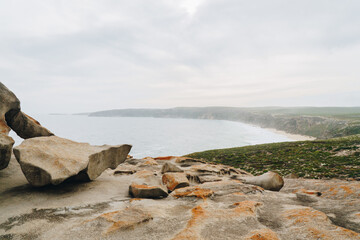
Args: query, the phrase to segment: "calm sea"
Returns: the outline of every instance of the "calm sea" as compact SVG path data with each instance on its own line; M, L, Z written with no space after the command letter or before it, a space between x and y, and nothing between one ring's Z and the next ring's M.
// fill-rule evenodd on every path
M268 130L241 123L221 120L176 119L159 118L125 117L93 117L74 115L39 115L34 116L41 124L49 129L58 136L81 142L87 142L95 145L110 144L114 145L119 144L132 144L133 147L130 154L136 157L175 155L183 155L194 152L212 149L226 148L257 144L286 141L293 141L287 137ZM17 145L21 143L22 139L18 137L13 132L10 134L15 140Z

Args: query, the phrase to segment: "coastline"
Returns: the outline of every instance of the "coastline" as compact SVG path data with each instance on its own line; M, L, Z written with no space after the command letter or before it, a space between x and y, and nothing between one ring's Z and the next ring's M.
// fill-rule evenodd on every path
M301 135L297 134L293 134L280 130L279 130L272 128L263 128L275 133L280 134L285 136L292 140L299 141L305 141L316 140L316 138L311 136Z

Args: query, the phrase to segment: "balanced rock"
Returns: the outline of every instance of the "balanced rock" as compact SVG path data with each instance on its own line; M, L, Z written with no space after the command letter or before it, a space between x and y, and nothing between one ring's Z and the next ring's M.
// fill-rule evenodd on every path
M186 187L190 185L188 180L185 174L183 173L166 173L162 176L162 180L163 184L165 184L170 191L174 191L176 189Z
M12 151L12 147L14 143L14 140L10 137L4 134L5 133L0 133L0 170L5 168L8 166L11 156Z
M163 165L161 172L163 174L167 172L185 172L182 169L175 165L171 163L167 162Z
M13 92L12 92L4 85L0 81L0 133L8 134L11 128L21 137L25 139L30 138L42 136L50 136L55 135L48 130L40 125L40 123L31 117L22 112L20 108L20 102Z
M246 184L251 184L259 186L267 190L276 191L280 191L284 184L284 181L282 177L277 173L269 171L269 172L266 173L258 176L247 177L243 177L242 180L244 180Z
M8 134L10 130L10 128L7 123L6 120L10 111L20 111L20 102L13 92L12 92L4 85L0 82L0 131L1 133Z
M80 180L93 180L99 176L105 169L110 168L115 169L120 163L124 162L131 148L131 145L124 145L110 146L106 145L100 146L93 146L87 143L80 143L54 136L49 137L38 137L25 140L18 146L14 148L14 153L16 158L19 163L24 174L30 184L34 186L42 186L50 184L56 185L71 177Z

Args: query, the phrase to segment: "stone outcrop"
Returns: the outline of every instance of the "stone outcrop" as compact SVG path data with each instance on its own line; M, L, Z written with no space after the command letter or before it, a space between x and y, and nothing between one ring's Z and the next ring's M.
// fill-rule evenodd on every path
M4 85L0 81L0 132L5 134L9 133L10 129L14 130L19 136L25 139L34 137L45 136L50 136L55 135L47 129L40 125L40 123L31 117L22 112L20 108L20 102L13 92L12 92Z
M0 133L0 170L5 168L8 166L11 156L12 151L12 147L14 143L14 140L10 137L4 134L5 133Z
M14 153L18 161L25 176L31 185L36 186L42 186L50 184L57 185L71 177L78 180L93 180L99 176L105 169L110 168L114 169L125 160L131 148L130 145L109 146L105 145L101 146L92 146L86 143L80 143L54 136L49 137L40 137L24 140L21 145L14 148Z
M169 159L155 160L157 164L144 164L150 159L127 159L115 170L108 169L95 181L78 184L69 183L37 190L28 186L26 180L22 175L15 160L10 161L9 167L0 172L0 239L104 239L108 240L117 239L137 240L150 239L176 240L183 239L242 239L246 240L263 239L287 239L310 240L326 239L341 240L358 240L360 236L360 183L356 181L297 179L284 178L284 185L279 192L265 190L259 186L245 183L241 178L250 176L235 167L235 171L222 171L226 166L198 162L194 165L180 166L185 163L179 158L173 157ZM176 189L165 198L167 192L161 184L161 169L165 163L171 163L183 169L185 175L215 177L218 181L201 183L189 180L190 186ZM162 187L157 194L145 195L146 191L156 189L156 186ZM121 169L130 170L125 174L115 173ZM139 190L143 195L128 194ZM151 196L164 194L163 198L155 198ZM195 171L194 166L200 169L209 171Z

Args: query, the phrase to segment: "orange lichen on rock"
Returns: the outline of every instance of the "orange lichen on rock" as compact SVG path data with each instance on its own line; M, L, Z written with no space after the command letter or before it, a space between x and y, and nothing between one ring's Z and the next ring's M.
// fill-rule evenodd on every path
M283 216L287 218L288 219L293 220L293 224L297 224L306 223L313 221L322 222L327 222L329 221L327 215L324 213L308 207L304 207L306 208L300 208L288 210L284 212Z
M172 156L164 156L162 157L156 157L155 160L170 160L177 157Z
M143 164L150 165L158 165L158 163L153 159L149 159Z
M131 184L132 187L138 189L154 189L159 187L156 186L150 186L146 185L134 184L135 183Z
M320 196L321 194L321 192L313 190L309 190L302 188L303 189L298 189L292 192L294 193L298 193L298 192L307 194L311 195L315 195Z
M266 228L263 229L255 230L250 233L251 236L246 237L245 240L279 240L277 234L270 229Z
M324 192L324 197L330 197L340 198L352 197L359 198L360 196L360 183L356 182L349 182L348 184L344 185L345 184L339 185L329 185L330 189Z
M185 174L183 173L174 172L171 172L163 174L162 179L163 184L167 186L167 188L171 191L173 191L178 188L182 188L186 187L190 185L188 180Z
M253 201L241 201L243 202L239 202L232 204L235 206L234 211L237 214L244 215L248 216L253 215L255 214L256 208L257 207L263 205L259 202Z
M185 228L172 239L173 240L179 240L183 239L192 240L196 240L201 239L199 231L196 227L201 224L208 216L207 212L204 209L201 205L199 205L197 206L191 210L192 214L192 215Z
M195 197L203 199L205 199L209 197L215 193L212 190L208 189L203 189L199 187L186 187L184 188L178 189L173 192L173 196L177 198L184 197Z
M1 119L0 122L0 132L6 134L6 135L10 132L10 128L6 123L5 121Z
M104 232L103 230L103 234L108 234L113 232L117 230L123 230L135 227L135 225L145 222L146 222L152 219L152 217L150 214L146 213L139 209L133 208L126 208L126 209L118 211L108 212L110 213L105 213L93 219L86 221L85 223L96 221L100 221L105 220L106 222L110 223L110 225Z

